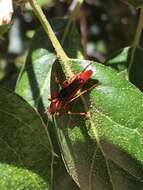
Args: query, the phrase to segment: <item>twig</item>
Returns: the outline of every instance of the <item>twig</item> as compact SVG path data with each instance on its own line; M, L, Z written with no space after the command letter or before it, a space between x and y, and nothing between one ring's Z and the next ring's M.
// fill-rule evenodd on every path
M134 60L135 52L139 45L141 35L143 28L143 7L141 7L140 12L139 20L138 25L136 31L136 32L132 46L131 56L129 64L128 72L130 73L130 71L132 67Z
M32 7L34 12L38 18L42 25L49 38L50 39L55 50L59 59L62 63L64 67L66 74L69 77L73 77L73 75L74 75L72 71L69 63L70 61L69 57L68 57L63 49L56 36L55 33L54 33L52 28L45 16L41 8L38 4L36 0L29 0L29 2Z

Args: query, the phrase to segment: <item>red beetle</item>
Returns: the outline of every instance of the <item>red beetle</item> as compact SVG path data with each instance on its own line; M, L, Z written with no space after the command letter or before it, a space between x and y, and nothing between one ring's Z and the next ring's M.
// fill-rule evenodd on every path
M48 109L48 111L50 114L54 114L55 113L59 115L62 113L72 114L77 115L84 115L87 113L72 113L69 111L67 111L67 105L69 104L76 99L82 95L90 90L98 84L94 84L91 88L85 90L78 95L76 95L79 90L84 86L91 77L93 73L93 71L91 70L84 70L84 71L78 74L74 79L67 81L66 80L63 84L63 87L58 94L50 99L48 100L51 100L51 103Z

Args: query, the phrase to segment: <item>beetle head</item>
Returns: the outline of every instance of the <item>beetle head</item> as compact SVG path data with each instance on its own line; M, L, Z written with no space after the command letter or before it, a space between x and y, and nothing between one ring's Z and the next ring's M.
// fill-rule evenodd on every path
M86 82L86 81L90 79L93 73L93 71L91 70L85 70L85 71L81 73L78 75L78 79L80 79Z

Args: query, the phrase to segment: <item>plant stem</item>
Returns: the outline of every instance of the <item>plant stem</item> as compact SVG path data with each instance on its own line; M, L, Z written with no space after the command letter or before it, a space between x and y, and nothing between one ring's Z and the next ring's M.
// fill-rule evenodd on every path
M83 0L76 0L76 1L76 4L74 8L71 13L70 18L69 16L69 20L66 27L62 37L61 44L64 44L65 39L70 29L72 22L74 22L74 21L77 17L78 13L79 15L80 8L83 2ZM74 0L73 0L72 4L74 2L75 3L74 1L75 1L75 0Z
M132 44L132 49L131 56L129 64L128 72L130 73L130 71L134 61L135 52L137 48L139 45L141 35L143 28L143 5L140 10L139 20L135 35L134 40Z
M34 12L38 18L42 25L49 38L50 39L55 50L59 59L63 63L66 74L68 77L72 77L73 75L72 70L71 72L71 68L69 64L69 58L64 51L55 34L53 31L53 30L47 19L44 14L41 8L38 4L36 0L29 0L29 2L32 7Z

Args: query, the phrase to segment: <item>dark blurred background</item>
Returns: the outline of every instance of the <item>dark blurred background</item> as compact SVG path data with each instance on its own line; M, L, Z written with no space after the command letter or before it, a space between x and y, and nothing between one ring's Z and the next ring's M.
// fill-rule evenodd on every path
M79 32L81 36L81 41L84 51L86 60L87 59L97 60L103 63L112 53L121 48L131 45L135 33L137 22L138 16L138 12L134 8L130 7L123 3L119 0L85 0L77 14L75 21ZM6 28L0 27L0 85L4 85L11 89L14 88L18 74L25 61L32 37L36 29L41 25L31 10L30 6L26 5L25 8L15 7L15 12L12 20L12 24L7 31L3 34L4 29ZM38 0L46 16L49 20L56 17L68 17L71 13L77 1L73 0Z

